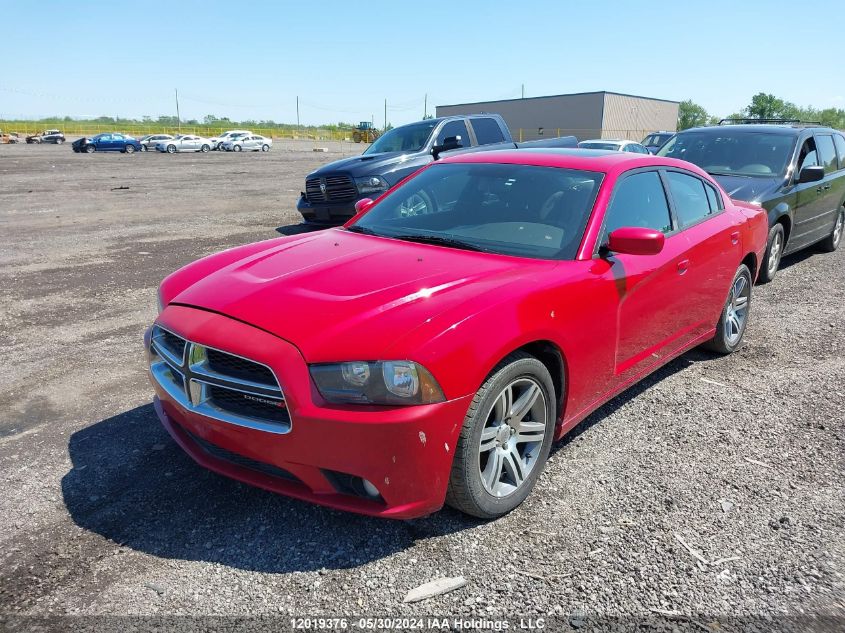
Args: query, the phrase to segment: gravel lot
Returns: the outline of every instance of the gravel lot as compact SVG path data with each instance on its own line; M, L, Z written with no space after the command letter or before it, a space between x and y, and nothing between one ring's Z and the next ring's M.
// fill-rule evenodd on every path
M604 407L557 445L534 494L519 510L493 523L473 521L448 509L426 519L403 522L370 519L323 509L242 485L199 468L172 442L155 418L143 357L142 332L155 316L155 287L168 272L200 256L241 243L274 237L276 227L299 221L294 206L306 172L341 153L314 154L310 144L287 143L266 154L75 155L68 146L0 146L0 353L0 629L24 626L16 615L456 615L480 617L553 616L564 630L649 619L653 626L709 626L709 630L729 630L738 622L755 623L759 630L834 630L845 625L845 248L829 256L812 251L788 258L776 282L756 289L745 347L728 359L692 351ZM403 604L406 591L440 576L467 578L467 586L424 603ZM800 618L809 615L834 615L832 622Z

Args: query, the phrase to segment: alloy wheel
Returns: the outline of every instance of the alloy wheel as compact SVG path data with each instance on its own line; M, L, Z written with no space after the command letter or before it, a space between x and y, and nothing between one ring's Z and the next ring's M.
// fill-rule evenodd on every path
M751 286L746 276L741 275L736 278L730 292L724 321L725 337L728 343L732 346L736 344L742 336L748 316L748 307L750 298Z
M840 211L833 233L832 241L834 248L838 245L843 233L843 228L845 225L845 211Z
M494 497L504 497L513 493L521 487L532 471L538 461L546 432L547 422L547 409L543 389L533 378L521 377L512 381L499 393L488 415L480 437L479 450L479 472L484 489Z
M775 233L775 234L772 240L768 262L768 272L770 277L775 275L778 269L783 248L783 234L779 231Z

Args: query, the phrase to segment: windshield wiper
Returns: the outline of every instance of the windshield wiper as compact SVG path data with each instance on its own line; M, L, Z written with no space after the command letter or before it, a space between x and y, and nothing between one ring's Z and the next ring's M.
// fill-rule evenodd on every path
M345 230L351 232L370 235L378 235L376 232L369 228L357 225L351 225L353 226L346 227Z
M425 243L450 247L479 252L489 252L488 250L473 244L452 238L440 236L433 236L414 234L406 235L393 235L388 237L411 242Z

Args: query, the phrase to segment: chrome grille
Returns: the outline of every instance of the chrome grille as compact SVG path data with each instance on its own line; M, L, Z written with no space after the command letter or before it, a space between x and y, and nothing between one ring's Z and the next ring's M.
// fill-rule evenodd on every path
M306 182L306 197L309 202L337 202L353 200L357 197L358 193L356 188L351 178L346 175L336 175L307 179Z
M274 433L287 433L291 427L291 421L283 392L272 370L265 365L227 352L192 342L156 324L152 332L150 347L150 372L158 384L176 401L186 409L221 421Z

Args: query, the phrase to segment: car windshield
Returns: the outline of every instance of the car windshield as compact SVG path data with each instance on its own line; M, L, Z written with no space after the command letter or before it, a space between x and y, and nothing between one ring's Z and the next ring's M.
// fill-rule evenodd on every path
M649 146L659 146L666 142L672 135L670 134L652 134L643 139L642 145Z
M476 163L439 163L431 166L383 198L369 211L351 225L348 230L417 242L425 242L455 248L542 259L574 259L604 174L577 170L526 165Z
M578 147L586 149L603 150L608 150L615 151L619 150L619 145L615 143L589 142L583 142L579 143Z
M379 138L368 148L362 153L369 154L388 152L416 152L422 150L436 124L430 120L418 123L407 125L392 129Z
M656 155L685 160L697 165L709 173L715 175L728 175L752 177L766 177L779 176L784 174L793 150L795 138L791 135L761 132L738 132L723 128L704 131L678 133L658 151Z

